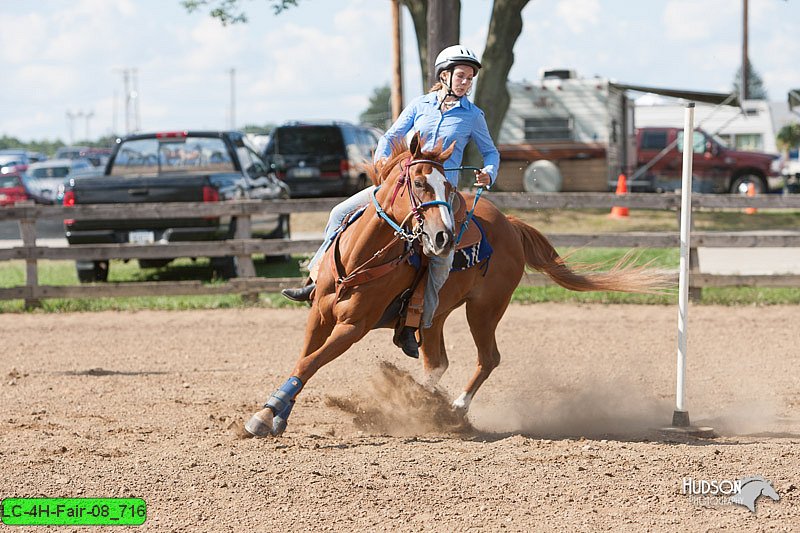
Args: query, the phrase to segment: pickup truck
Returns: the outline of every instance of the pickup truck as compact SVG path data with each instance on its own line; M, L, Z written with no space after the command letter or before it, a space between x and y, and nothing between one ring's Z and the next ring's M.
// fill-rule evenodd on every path
M765 193L782 186L779 155L759 152L735 150L725 146L724 142L700 129L695 129L693 136L693 191L705 193L747 193L749 184L753 184L756 193ZM680 189L681 183L683 148L683 129L666 127L648 127L636 129L637 168L627 186L634 192L662 192Z
M62 205L176 202L215 202L234 199L272 200L289 198L289 188L270 171L255 150L248 145L243 133L232 131L180 131L136 134L118 140L102 175L73 177L64 185ZM146 244L191 241L225 240L233 236L236 227L229 217L215 218L197 217L193 218L153 219L65 220L65 234L69 244L133 243ZM254 237L271 238L289 238L289 215L254 216L252 227ZM79 282L107 282L109 261L76 261ZM237 277L237 266L235 257L211 258L211 265L220 277ZM162 267L175 258L165 257L158 259L138 259L141 268Z

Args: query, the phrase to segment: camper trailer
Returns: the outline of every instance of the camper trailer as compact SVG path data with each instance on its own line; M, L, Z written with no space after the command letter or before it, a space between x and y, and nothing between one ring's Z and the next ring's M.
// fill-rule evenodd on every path
M538 82L509 82L510 104L499 135L498 144L502 163L497 185L500 189L508 191L555 192L562 191L607 191L609 182L614 180L623 169L632 167L635 162L633 101L626 96L625 88L617 86L604 78L579 78L573 70L543 70Z
M734 96L727 94L649 87L613 82L604 78L579 78L572 69L546 70L541 71L537 82L509 82L510 104L497 140L502 162L497 182L498 189L508 191L551 192L605 192L616 183L620 173L631 174L638 166L633 98L628 93L651 93L698 102L739 105ZM677 120L682 120L683 112L677 112Z

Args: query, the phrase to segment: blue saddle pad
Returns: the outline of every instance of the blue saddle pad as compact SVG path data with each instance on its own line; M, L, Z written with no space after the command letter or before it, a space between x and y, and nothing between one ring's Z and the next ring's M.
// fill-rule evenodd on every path
M492 254L493 250L488 240L482 227L474 217L471 221L480 231L481 237L480 241L471 246L456 250L454 254L453 263L450 272L465 270L477 265L484 261L486 261L482 268L488 268L488 261ZM419 269L421 265L421 257L415 252L409 258L409 262L414 268Z

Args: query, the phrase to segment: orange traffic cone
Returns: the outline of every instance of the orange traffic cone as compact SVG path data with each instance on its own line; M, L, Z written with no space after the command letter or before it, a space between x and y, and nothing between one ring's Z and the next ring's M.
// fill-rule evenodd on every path
M614 218L627 218L629 215L629 209L626 207L617 206L613 206L609 215L609 217ZM618 178L616 189L616 195L622 195L627 194L627 190L626 177L624 173L621 173Z
M746 197L756 197L755 185L752 183L748 183ZM753 207L745 207L745 213L751 215L756 213L757 209Z

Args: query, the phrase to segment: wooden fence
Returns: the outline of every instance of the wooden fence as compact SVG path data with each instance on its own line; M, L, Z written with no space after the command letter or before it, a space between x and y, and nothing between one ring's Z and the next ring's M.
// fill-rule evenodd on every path
M26 285L0 289L0 299L24 299L27 306L34 306L45 298L86 298L124 296L235 293L253 295L259 292L273 292L298 283L298 278L257 278L252 260L253 253L274 255L312 252L322 243L320 239L294 240L265 240L252 238L250 231L252 216L275 213L327 212L341 199L319 199L276 201L238 201L214 203L110 204L82 205L70 207L24 204L0 209L0 221L18 221L23 245L0 250L0 260L24 260L26 264ZM63 219L171 218L232 216L237 219L235 238L226 241L155 244L113 244L49 247L36 245L36 220ZM59 286L40 285L38 281L38 260L55 260L156 259L166 257L218 257L237 256L239 266L239 277L224 283L203 283L199 281L106 283ZM695 296L705 287L744 286L775 287L800 287L800 275L762 276L701 274L697 268L697 247L800 247L800 232L760 231L756 232L693 232L691 237L690 284ZM606 193L562 193L540 194L516 193L492 193L485 196L502 209L528 210L606 208L621 206L638 209L679 211L680 197L674 194L630 194L622 196ZM555 246L583 247L666 248L679 247L678 220L676 215L676 230L672 232L636 232L589 234L551 234L547 236ZM753 197L733 195L698 195L693 195L693 209L742 209L746 207L765 209L800 209L800 196L765 195ZM550 280L538 274L527 274L521 283L529 285L550 285Z

